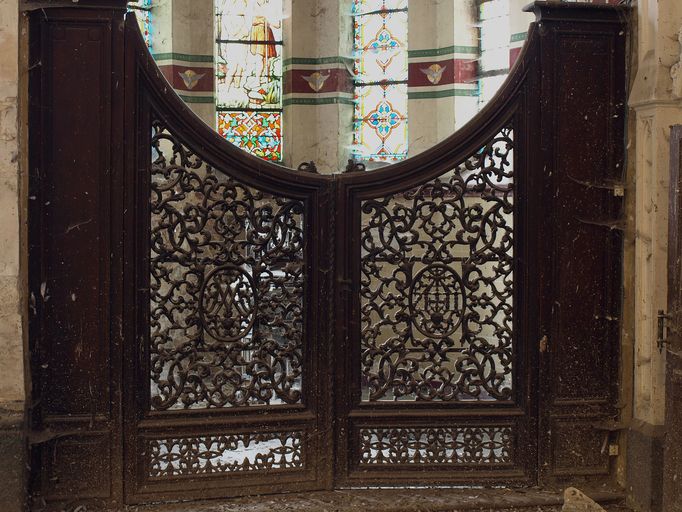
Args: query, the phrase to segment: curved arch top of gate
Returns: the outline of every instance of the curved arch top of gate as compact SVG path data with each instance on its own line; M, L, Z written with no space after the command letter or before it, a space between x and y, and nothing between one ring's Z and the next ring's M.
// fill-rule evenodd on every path
M506 80L489 103L464 126L442 141L425 151L400 162L386 165L379 169L358 173L348 173L348 169L340 169L333 175L318 174L305 162L297 169L260 159L229 143L202 121L178 95L162 73L148 49L140 33L139 37L133 37L138 59L159 99L164 105L164 110L171 115L178 130L182 130L184 140L189 144L193 142L207 152L206 157L238 172L250 172L267 180L274 178L273 184L316 183L336 177L364 183L374 181L378 183L402 182L410 172L423 173L426 166L432 173L435 166L452 164L463 158L492 135L490 126L498 122L499 117L509 110L508 103L512 102L532 63L528 48L535 46L536 22L529 26L527 41ZM128 31L140 32L133 14L128 14L127 19ZM339 176L345 173L346 177Z

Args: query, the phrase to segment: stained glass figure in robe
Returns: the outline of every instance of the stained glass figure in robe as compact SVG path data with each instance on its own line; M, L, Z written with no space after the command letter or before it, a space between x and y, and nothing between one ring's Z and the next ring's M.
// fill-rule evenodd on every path
M216 106L218 113L218 131L226 138L246 151L269 160L281 161L282 61L282 0L216 0ZM243 119L244 125L234 124Z
M152 0L139 0L141 1L128 2L128 6L127 11L135 14L139 27L147 46L151 51L152 45L152 17L151 12L152 4Z

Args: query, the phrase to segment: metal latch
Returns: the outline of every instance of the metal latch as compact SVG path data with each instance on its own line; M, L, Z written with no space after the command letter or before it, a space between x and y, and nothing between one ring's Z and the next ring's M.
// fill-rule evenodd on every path
M667 320L671 320L671 316L668 314L666 314L664 310L658 310L658 314L657 317L658 321L657 338L657 345L660 353L662 351L664 345L668 343L667 339L667 335L671 329L669 325L667 327L666 322Z

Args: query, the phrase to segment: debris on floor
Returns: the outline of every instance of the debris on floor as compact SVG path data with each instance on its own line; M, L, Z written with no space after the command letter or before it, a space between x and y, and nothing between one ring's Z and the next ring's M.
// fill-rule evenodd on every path
M349 512L554 512L628 512L626 508L621 508L624 498L622 493L605 489L584 489L592 498L574 488L568 488L565 493L534 488L521 489L501 488L488 489L480 488L458 488L454 489L436 488L384 489L353 489L245 497L232 499L187 503L164 504L130 507L127 512Z
M603 508L593 500L579 490L573 487L569 487L564 492L564 503L562 508L562 512L606 512L604 508Z

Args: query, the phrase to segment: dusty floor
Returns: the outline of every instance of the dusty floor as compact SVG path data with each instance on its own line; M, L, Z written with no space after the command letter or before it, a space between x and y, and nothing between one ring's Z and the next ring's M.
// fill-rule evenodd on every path
M382 490L344 490L273 496L265 496L187 504L168 504L137 507L130 510L138 512L352 512L358 511L369 512L443 512L476 511L512 512L516 511L543 512L560 512L563 501L560 493L534 490L482 489L380 489ZM610 512L625 512L629 510L620 505L622 497L612 492L588 492L586 493L599 502Z

